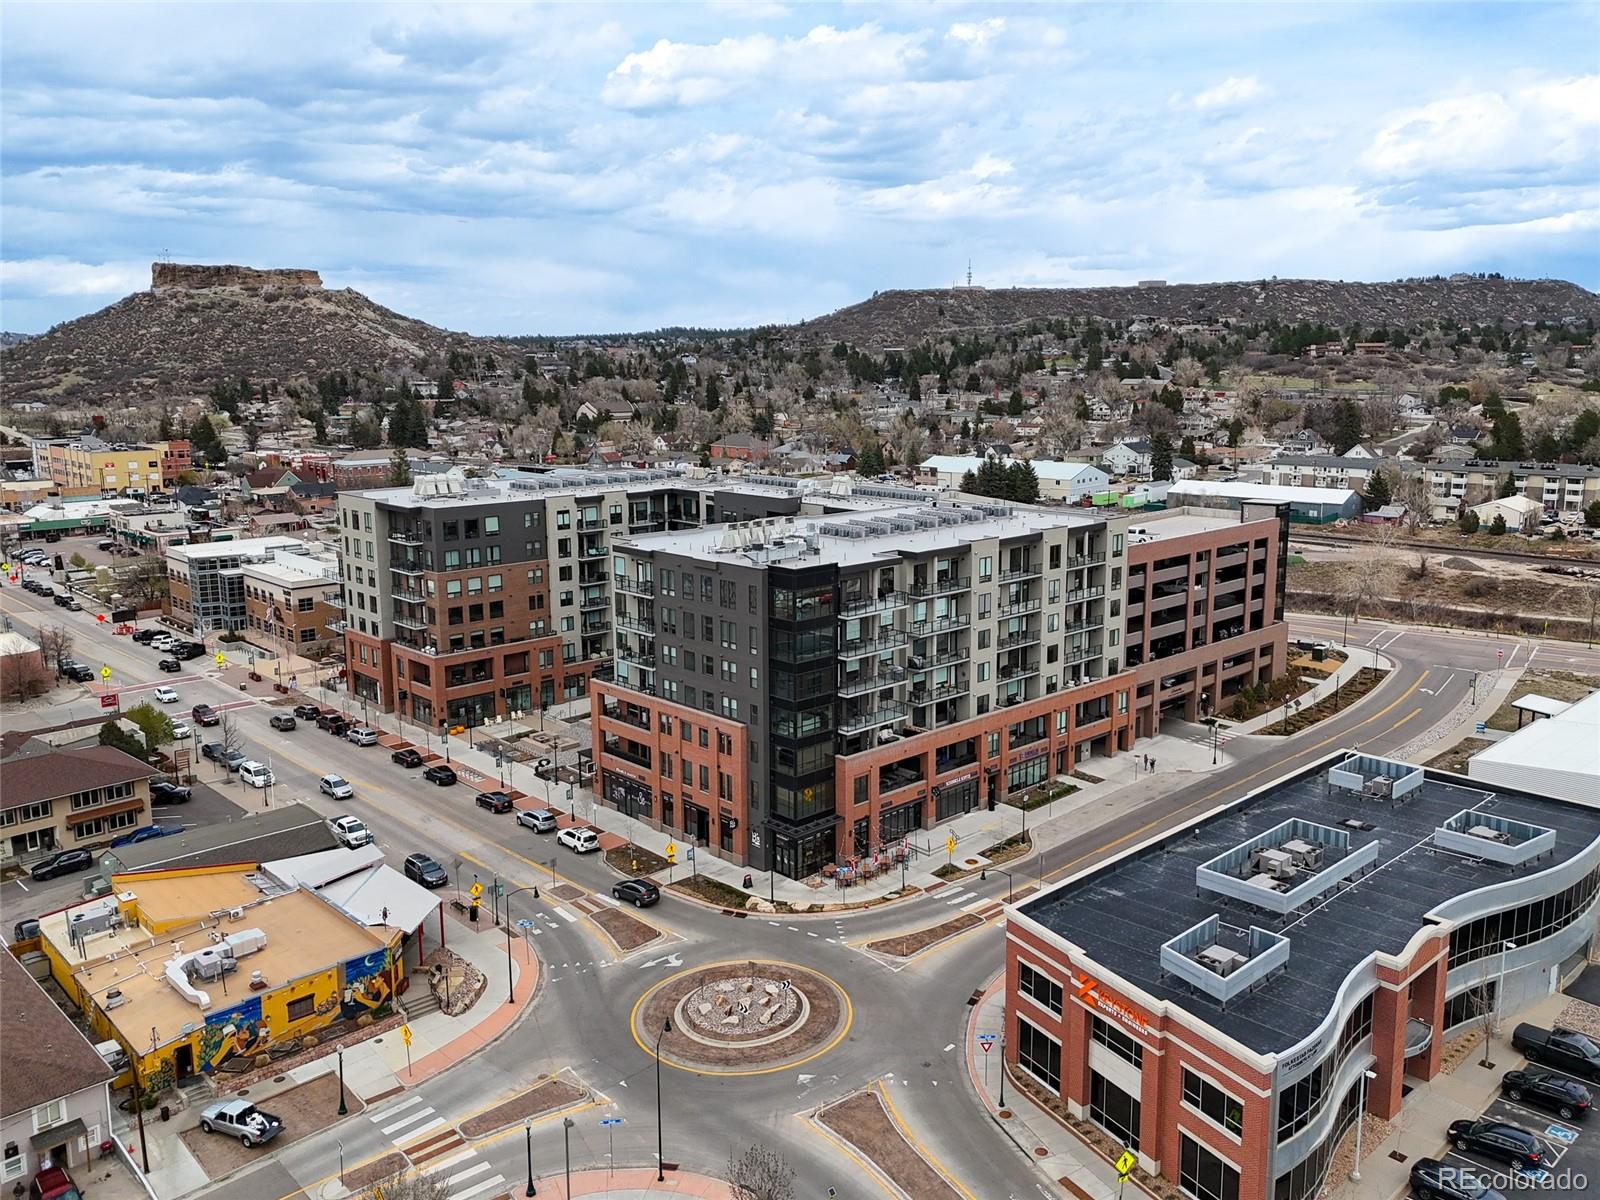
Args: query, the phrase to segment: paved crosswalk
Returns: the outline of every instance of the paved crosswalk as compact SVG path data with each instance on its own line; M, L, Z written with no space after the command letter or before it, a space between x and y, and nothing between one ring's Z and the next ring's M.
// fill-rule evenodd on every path
M480 1158L477 1152L456 1129L420 1096L412 1096L368 1117L391 1140L416 1170L427 1176L443 1176L444 1195L450 1200L468 1200L505 1184L505 1176L493 1172L492 1164Z

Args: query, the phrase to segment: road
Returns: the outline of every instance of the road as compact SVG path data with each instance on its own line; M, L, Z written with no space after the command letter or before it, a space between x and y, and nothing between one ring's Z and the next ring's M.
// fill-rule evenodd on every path
M990 881L836 919L832 916L737 919L671 896L644 915L672 940L620 958L590 922L554 920L550 892L514 896L510 915L533 920L542 976L535 1006L488 1052L452 1069L213 1188L212 1195L269 1200L316 1192L338 1172L340 1145L349 1166L393 1151L380 1118L424 1107L451 1125L524 1088L541 1072L572 1071L603 1100L576 1115L571 1144L574 1167L653 1164L655 1151L654 1059L634 1041L629 1017L638 998L670 971L756 956L793 962L826 974L849 994L854 1019L846 1037L815 1061L772 1074L708 1076L668 1067L663 1072L665 1158L689 1168L720 1174L730 1157L756 1141L777 1148L797 1169L801 1195L876 1196L881 1189L804 1120L804 1113L882 1078L909 1126L974 1197L1059 1195L980 1114L965 1078L962 1049L968 998L1002 966L1003 936L999 920L894 967L852 944L937 923L986 898L1003 898L1009 881L997 876ZM1058 880L1167 826L1344 746L1385 752L1410 742L1457 711L1472 689L1473 674L1533 662L1600 672L1600 652L1534 639L1501 639L1364 622L1350 633L1352 653L1375 648L1398 664L1391 678L1359 705L1292 739L1239 738L1228 746L1237 761L1196 783L1083 828L1069 841L1015 868L1016 876ZM398 766L381 749L358 749L305 726L285 735L267 727L268 706L250 699L233 711L254 755L271 760L280 780L272 801L303 797L322 813L355 812L371 826L392 866L415 848L517 887L548 882L552 871L586 889L605 893L616 877L597 855L579 859L511 821L473 807L471 787L434 788ZM155 685L154 653L8 588L3 606L24 629L59 620L76 628L83 661L109 664L126 703ZM522 1130L515 1128L472 1144L490 1168L460 1186L500 1173L513 1183L524 1176ZM241 704L212 671L203 668L176 681L184 703ZM558 1174L563 1152L560 1118L534 1126L536 1174ZM342 805L315 794L315 778L334 770L353 783L356 798ZM0 908L8 922L37 910L43 895L0 888ZM1293 634L1339 642L1340 619L1294 616ZM248 810L268 800L206 767L218 790ZM624 1118L610 1141L598 1121L609 1114ZM99 710L88 693L69 707L87 714Z

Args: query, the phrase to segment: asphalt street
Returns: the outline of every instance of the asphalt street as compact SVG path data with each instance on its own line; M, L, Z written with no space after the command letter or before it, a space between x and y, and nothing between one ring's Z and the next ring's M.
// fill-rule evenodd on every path
M998 876L965 889L842 917L734 918L671 896L643 915L669 937L621 958L589 921L551 921L551 900L524 892L511 900L511 917L532 919L542 974L539 994L528 1015L485 1052L356 1118L296 1143L293 1149L217 1186L212 1194L259 1200L318 1193L340 1170L395 1149L380 1123L385 1113L417 1099L451 1125L526 1088L539 1073L570 1070L602 1099L577 1114L569 1136L573 1167L654 1164L656 1142L655 1062L632 1035L630 1013L647 988L680 969L753 956L795 962L826 974L849 994L853 1016L846 1037L814 1060L775 1073L709 1076L667 1066L662 1070L665 1158L689 1168L720 1174L732 1154L757 1141L780 1149L798 1172L802 1195L878 1196L882 1189L806 1122L806 1114L875 1080L884 1079L909 1127L974 1198L1060 1195L991 1125L965 1080L962 1049L968 998L1002 966L1003 935L999 919L897 967L862 951L856 943L937 923L978 898L1003 898L1008 881ZM616 877L598 855L579 859L512 821L474 807L472 786L438 789L390 762L386 750L357 748L309 727L285 734L268 728L269 706L230 691L201 658L176 677L159 677L153 652L96 627L90 614L67 614L30 594L6 588L3 607L24 631L62 622L80 637L75 656L96 667L109 664L124 707L161 682L177 687L184 715L193 703L231 704L252 755L271 761L279 780L269 802L301 799L326 815L351 811L369 824L393 867L414 849L516 888L549 883L553 873L592 891L606 892ZM1527 660L1579 670L1600 670L1600 653L1564 644L1362 623L1349 637L1353 651L1372 646L1398 663L1392 677L1358 706L1292 739L1240 738L1229 744L1235 763L1136 809L1089 814L1068 842L1015 868L1016 877L1060 879L1161 829L1330 752L1355 745L1380 752L1404 745L1456 711L1472 690L1472 674ZM76 894L77 880L26 893L13 883L0 888L5 923L58 905ZM513 1183L525 1174L522 1127L475 1142L476 1152ZM565 1158L561 1119L537 1122L532 1139L537 1176L557 1175ZM207 765L201 772L229 801L250 810L269 801ZM356 797L341 804L316 794L315 780L330 770L350 780ZM1340 641L1337 618L1292 618L1294 635ZM49 723L98 712L98 700L85 688L78 701L49 708ZM598 1122L609 1115L623 1120L607 1130ZM513 782L533 792L532 775Z

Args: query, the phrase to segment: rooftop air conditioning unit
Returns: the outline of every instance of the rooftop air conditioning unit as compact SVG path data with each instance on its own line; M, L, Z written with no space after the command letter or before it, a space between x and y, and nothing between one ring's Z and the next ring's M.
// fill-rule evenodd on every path
M1196 957L1199 963L1220 976L1225 977L1230 975L1249 960L1242 954L1221 945L1211 945L1200 951Z
M102 1008L107 1010L115 1008L128 1002L128 998L119 987L107 990L102 1002Z
M1292 855L1280 849L1261 848L1252 851L1249 860L1252 873L1265 874L1276 879L1291 879L1296 873L1296 864Z
M1511 840L1510 836L1490 826L1479 825L1471 827L1467 832L1469 836L1480 839L1502 843L1509 843Z
M1310 870L1319 869L1323 861L1324 849L1322 845L1295 839L1283 843L1280 849L1291 856L1298 867Z
M233 907L228 910L228 916L230 920L238 921L243 919L245 911L243 907Z

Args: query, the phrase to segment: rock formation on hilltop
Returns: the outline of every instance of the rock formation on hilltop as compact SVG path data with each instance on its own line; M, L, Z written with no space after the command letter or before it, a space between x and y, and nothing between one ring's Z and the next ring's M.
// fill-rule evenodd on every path
M32 400L73 404L203 395L220 379L290 380L302 376L312 378L337 370L391 369L398 374L440 370L452 349L510 359L521 357L515 347L444 330L395 312L350 289L325 289L317 271L154 263L150 288L0 352L0 398L7 402Z
M788 329L799 339L824 343L842 340L865 346L906 345L930 338L1021 328L1034 321L1091 317L1124 320L1142 317L1168 321L1206 323L1227 320L1319 323L1338 328L1359 324L1363 329L1449 320L1464 324L1600 319L1600 297L1570 282L1454 276L1447 278L1370 283L1283 279L1243 282L1103 288L964 288L885 291L868 300Z

